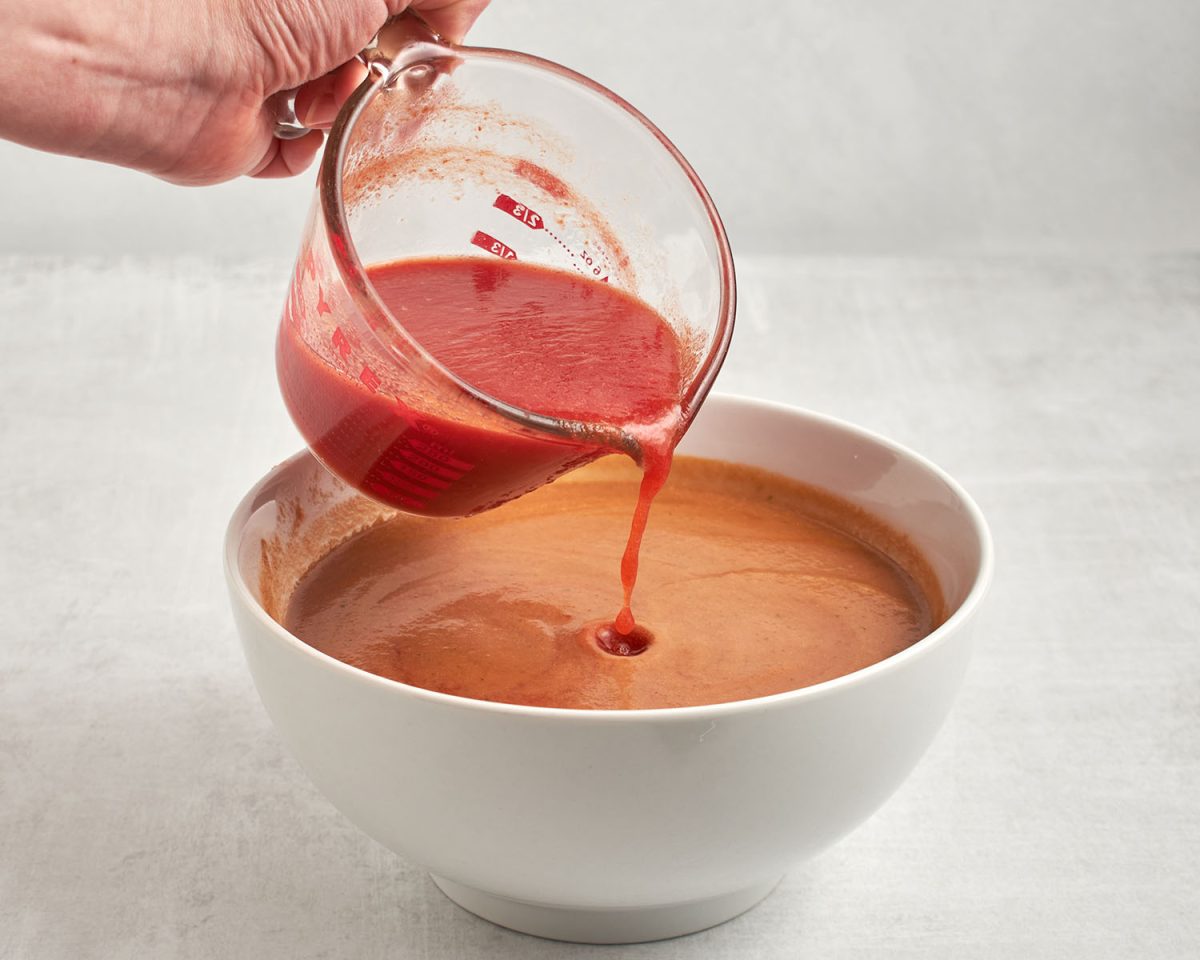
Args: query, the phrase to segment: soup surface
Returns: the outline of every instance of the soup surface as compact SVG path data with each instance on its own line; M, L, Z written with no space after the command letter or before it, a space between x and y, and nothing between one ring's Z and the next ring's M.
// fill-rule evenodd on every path
M641 473L625 459L610 456L487 514L461 521L397 515L344 539L301 576L288 602L282 625L308 644L355 667L408 684L466 697L528 705L592 709L660 708L725 702L784 692L848 674L897 653L929 633L944 619L933 576L909 542L857 508L821 492L759 469L681 456L656 503L643 546L638 585L638 632L625 639L611 633L611 611L621 600L612 570L623 550Z

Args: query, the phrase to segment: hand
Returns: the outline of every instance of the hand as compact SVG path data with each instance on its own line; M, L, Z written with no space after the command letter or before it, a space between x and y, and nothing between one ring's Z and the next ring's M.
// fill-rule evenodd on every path
M328 127L339 106L365 75L354 58L388 17L410 7L448 40L460 41L489 0L98 0L66 5L37 0L0 0L6 31L0 39L0 136L39 148L133 167L180 184L214 183L243 175L263 177L291 176L308 167L324 139L319 130L297 140L279 141L273 135L275 114L272 96L297 87L296 113L307 126Z

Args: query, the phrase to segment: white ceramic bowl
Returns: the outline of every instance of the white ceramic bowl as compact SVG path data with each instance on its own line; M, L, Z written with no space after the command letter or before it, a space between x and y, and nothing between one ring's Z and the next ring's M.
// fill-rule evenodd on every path
M908 535L933 567L951 615L939 629L907 650L861 671L819 685L764 698L709 706L636 711L577 711L482 702L419 689L362 672L306 646L269 617L260 588L263 559L277 568L313 549L324 517L354 496L304 452L276 468L239 504L228 529L225 560L233 607L254 682L279 733L320 790L353 822L381 843L427 868L446 895L469 910L505 926L546 937L591 942L634 942L688 933L731 918L765 897L790 865L828 846L870 816L907 777L941 725L961 682L971 650L969 623L990 581L993 547L978 507L950 477L916 454L856 427L801 410L750 399L712 396L679 449L685 453L753 464L838 493Z

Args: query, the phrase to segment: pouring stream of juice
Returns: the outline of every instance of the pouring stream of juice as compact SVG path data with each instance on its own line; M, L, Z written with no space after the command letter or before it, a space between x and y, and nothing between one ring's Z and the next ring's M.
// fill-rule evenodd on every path
M679 402L685 358L674 330L657 312L630 294L583 276L509 259L445 257L398 261L366 268L371 284L396 319L426 351L474 388L512 406L547 416L615 427L637 440L644 477L620 569L624 600L612 631L596 640L609 653L628 656L645 650L647 635L636 626L631 607L640 547L652 500L666 480L682 424ZM455 478L470 465L445 463L430 446L413 449L403 421L394 415L396 401L374 391L374 385L350 378L319 358L286 324L279 343L281 377L292 414L315 452L341 476L367 478L363 484L374 497L404 508L418 502L424 513L440 498L453 498ZM362 446L346 443L348 431L381 433L376 463L346 462ZM427 436L450 438L470 428L430 415L421 424ZM601 446L594 439L579 444L579 463L626 448ZM317 421L326 409L354 409L354 415L322 428ZM504 435L472 432L471 443L511 443ZM387 437L389 415L399 433L394 439Z

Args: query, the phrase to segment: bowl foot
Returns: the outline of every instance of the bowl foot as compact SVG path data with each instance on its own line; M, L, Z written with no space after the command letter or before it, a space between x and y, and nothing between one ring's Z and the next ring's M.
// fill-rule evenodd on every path
M734 892L703 900L645 908L584 909L523 902L498 896L433 875L432 880L448 898L468 911L503 927L549 939L574 942L603 944L645 942L690 934L727 921L750 909L766 897L779 882L778 878Z

